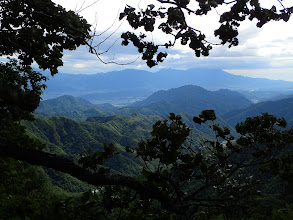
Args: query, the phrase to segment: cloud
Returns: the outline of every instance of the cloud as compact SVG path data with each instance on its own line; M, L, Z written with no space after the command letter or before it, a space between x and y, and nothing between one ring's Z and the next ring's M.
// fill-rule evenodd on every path
M225 69L225 71L236 75L240 75L257 78L267 78L275 80L280 80L293 81L293 68L273 68L271 69Z
M261 28L256 28L256 21L244 21L239 28L239 46L230 48L226 46L214 46L209 57L203 57L199 58L195 57L194 52L187 46L182 46L179 41L172 50L161 49L170 55L158 66L150 69L146 66L145 62L139 59L134 63L125 66L112 64L103 64L96 56L89 53L86 47L81 47L75 51L65 52L64 59L64 67L60 68L60 71L76 73L87 73L89 74L129 68L137 68L154 71L164 68L186 69L189 68L212 68L236 70L243 69L244 72L238 71L239 74L246 74L245 71L249 69L254 71L249 74L260 74L259 69L270 70L275 71L276 69L293 68L293 41L292 32L290 28L293 24L293 18L286 23L281 21L268 23ZM109 28L103 35L96 37L95 42L96 46L106 38L109 37L104 43L99 46L99 52L107 51L110 46L112 48L100 57L106 62L113 61L124 64L133 61L140 55L135 47L130 45L126 47L122 46L120 36L123 31L130 30L129 26L126 21L119 27L120 23L116 18L120 11L124 9L125 4L142 8L147 4L158 2L153 0L129 0L125 1L113 0L100 0L94 5L82 12L81 15L86 17L90 23L96 22L96 26L98 34ZM214 37L214 30L219 27L219 16L215 10L208 16L196 16L188 17L188 22L193 25L196 29L200 29L207 36L207 40L213 43L220 43L219 39ZM82 2L75 0L53 0L73 10L81 6ZM157 43L172 39L166 35L159 32L155 32L150 34L148 39L155 41ZM84 5L89 5L96 0L87 0ZM290 78L289 72L281 76ZM224 8L220 8L217 12L221 13ZM268 5L271 1L266 0ZM277 70L274 74L278 74Z
M173 54L169 54L168 57L169 59L173 59L177 60L183 58L182 55L178 54L174 54L173 56Z
M73 67L76 68L85 68L87 65L83 63L77 63L79 64L74 64Z

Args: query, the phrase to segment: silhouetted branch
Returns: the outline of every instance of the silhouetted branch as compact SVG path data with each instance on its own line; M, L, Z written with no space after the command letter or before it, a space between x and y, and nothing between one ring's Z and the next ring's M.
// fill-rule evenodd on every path
M5 157L9 157L13 158L17 160L24 161L32 165L36 165L54 169L68 174L79 179L95 186L113 185L126 187L136 191L141 195L148 198L153 198L159 201L165 209L177 213L181 213L184 211L179 206L177 201L174 201L164 193L160 192L159 188L153 186L146 182L141 182L131 177L119 175L120 174L110 175L112 174L106 175L91 172L79 166L72 161L57 155L35 150L28 149L20 147L15 144L0 143L0 156Z

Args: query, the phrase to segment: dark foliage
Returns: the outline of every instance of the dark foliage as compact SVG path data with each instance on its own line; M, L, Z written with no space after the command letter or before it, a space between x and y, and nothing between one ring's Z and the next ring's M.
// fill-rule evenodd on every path
M211 10L216 9L221 6L227 6L227 10L220 15L220 27L214 31L214 35L220 39L222 45L226 44L230 47L238 45L238 29L242 22L247 19L252 20L257 20L257 27L261 27L265 24L271 21L277 21L282 20L288 22L293 11L293 7L286 7L278 0L268 8L262 7L259 0L243 0L231 1L217 0L213 1L209 0L193 0L194 5L187 0L157 0L162 6L158 8L152 4L148 5L146 9L139 9L127 5L124 10L120 15L120 19L125 18L133 29L144 28L145 32L152 32L158 29L165 34L173 36L174 40L160 44L155 44L154 42L146 40L147 35L143 33L138 35L129 31L125 32L120 36L123 40L122 45L127 46L131 41L142 55L142 59L146 60L147 66L152 67L162 62L167 56L167 52L159 52L159 47L168 48L174 46L178 40L182 45L186 45L194 51L196 57L204 56L208 56L213 44L207 41L205 34L201 32L198 28L188 24L186 17L191 15L200 16L207 15Z

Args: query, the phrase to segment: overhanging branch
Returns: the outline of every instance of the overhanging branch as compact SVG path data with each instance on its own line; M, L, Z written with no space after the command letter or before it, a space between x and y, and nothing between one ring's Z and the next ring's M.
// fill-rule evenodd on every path
M96 173L93 173L79 166L72 161L57 155L35 150L20 147L15 144L7 143L0 143L0 156L5 157L9 157L13 158L17 160L24 161L32 165L36 165L54 169L70 175L95 186L113 185L126 187L131 189L146 197L155 199L159 201L166 210L177 213L181 213L185 211L180 208L178 201L174 201L168 196L157 188L151 185L146 182L141 182L131 177L120 175L104 175Z

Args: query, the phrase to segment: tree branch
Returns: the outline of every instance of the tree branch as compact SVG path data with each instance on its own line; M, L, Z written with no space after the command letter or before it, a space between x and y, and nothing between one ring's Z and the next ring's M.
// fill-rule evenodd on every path
M79 179L95 186L115 185L129 188L136 191L141 195L148 198L152 198L158 200L166 210L177 213L184 213L184 210L179 205L183 205L177 201L172 200L169 196L162 192L157 188L146 182L141 182L133 178L128 176L118 175L104 175L96 173L93 173L79 166L72 161L57 155L35 150L20 147L15 144L0 143L0 157L9 157L13 158L17 160L24 161L32 165L36 165L54 169L68 174Z

